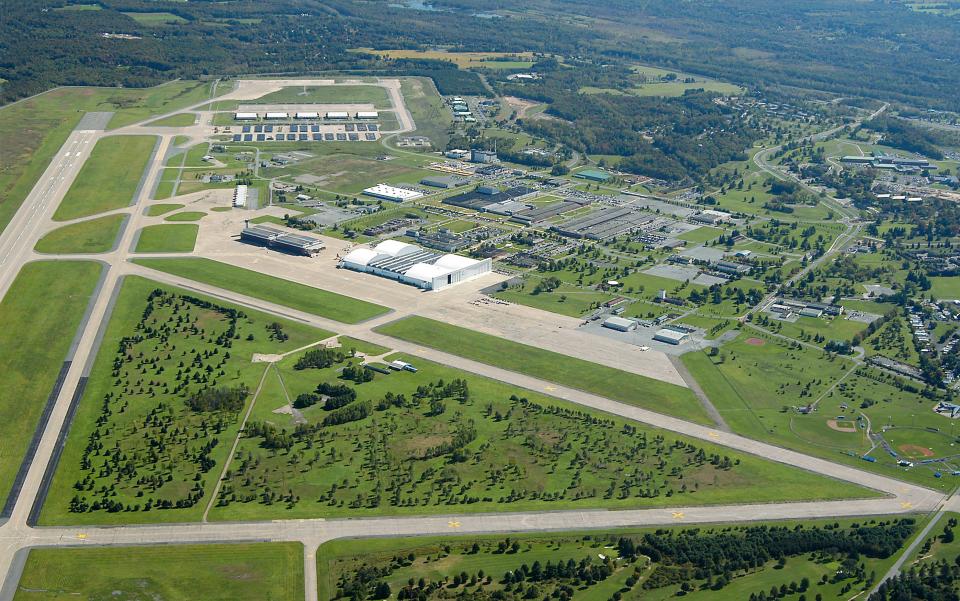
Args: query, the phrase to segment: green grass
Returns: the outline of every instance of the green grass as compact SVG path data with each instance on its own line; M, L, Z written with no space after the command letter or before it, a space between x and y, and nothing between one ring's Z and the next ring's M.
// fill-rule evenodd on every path
M747 528L818 528L826 530L838 526L842 528L877 527L878 521L841 519L736 524L709 526L686 526L530 533L351 539L334 540L321 545L317 551L318 597L321 601L335 600L340 577L353 574L361 565L393 567L383 577L395 594L406 586L409 578L438 582L465 572L471 577L481 571L492 578L490 583L462 587L449 584L426 596L431 600L442 598L444 593L454 597L468 589L482 588L487 595L503 589L502 575L523 565L555 563L571 559L598 562L600 553L615 559L613 575L599 582L579 582L577 597L585 599L609 599L619 589L625 599L663 600L681 597L699 600L742 601L761 591L768 595L771 588L808 578L811 587L805 592L805 599L850 599L866 585L861 579L833 579L845 555L818 551L807 554L787 552L785 565L778 568L773 560L750 569L733 571L729 584L715 591L700 579L689 579L694 589L681 595L679 583L647 588L644 584L658 564L649 565L643 557L634 565L618 559L617 542L624 536L640 542L646 535L688 537L692 548L700 537L741 533ZM864 563L865 573L884 574L896 558L895 554L883 559L862 555L857 558ZM623 592L627 579L637 566L642 570L639 580L630 592ZM498 552L498 545L508 539L519 544L517 552ZM540 593L549 599L552 585L547 581L539 583ZM799 601L799 593L788 594L781 599ZM840 594L841 588L849 583L853 588L851 592ZM403 558L403 563L393 563L395 558ZM923 524L915 524L914 531L919 530Z
M4 442L0 447L0 495L5 499L44 407L93 292L102 268L99 263L72 261L31 262L23 267L0 304L0 368L5 381L0 390L0 437Z
M415 365L418 371L376 375L372 381L353 385L338 376L345 363L321 369L295 369L300 353L279 361L252 409L251 418L210 519L235 521L272 518L359 517L495 511L552 510L597 507L610 509L770 500L797 494L810 498L872 494L856 487L837 488L838 482L665 432L666 443L657 438L660 431L527 390L450 368L413 355L389 355ZM313 391L319 382L345 383L356 391L359 402L371 401L376 408L365 420L333 426L319 426L328 412L318 405L301 410L304 426L290 448L269 449L260 426L266 423L289 435L295 427L292 417L275 412L301 394ZM460 457L452 450L426 452L448 441L468 423L476 436L462 445ZM435 382L452 382L463 379L470 391L465 399L436 390ZM729 469L695 459L701 447L708 456L717 453L730 457ZM643 482L620 478L636 464L650 465ZM390 393L406 398L400 405L379 403ZM437 415L429 401L438 394L446 410ZM267 489L276 493L268 502L262 495ZM577 457L596 452L586 463ZM460 483L451 489L441 483L451 481Z
M703 424L712 423L692 392L685 388L557 353L417 316L412 316L377 327L378 332L498 367L574 388L633 405Z
M167 12L125 12L124 14L135 20L139 24L150 27L154 27L172 24L177 24L186 23L187 20L175 14Z
M147 126L170 127L184 127L193 125L197 119L193 113L179 113L148 123Z
M72 548L35 548L31 550L14 597L15 601L41 601L59 599L114 599L120 601L147 599L170 601L214 600L227 601L302 601L304 596L303 549L301 543L239 543L233 544L179 545Z
M948 277L942 277L938 276L930 278L932 286L930 293L939 299L960 299L960 278L952 276Z
M327 86L305 87L301 86L287 87L249 102L253 103L274 104L290 103L305 104L371 104L380 110L392 107L386 88L378 85L333 85Z
M170 222L181 222L198 221L207 215L205 212L197 211L185 211L168 216L163 220Z
M358 323L385 313L389 310L382 306L257 272L207 259L140 259L135 262L146 267L208 284L345 323Z
M199 227L197 224L173 224L167 225L162 224L143 227L136 246L136 252L143 253L159 253L163 252L180 253L188 253L194 250Z
M243 385L254 391L267 365L252 362L253 353L283 353L330 337L333 333L226 303L200 294L129 275L123 281L72 425L39 521L46 524L158 522L180 522L200 519L239 428L239 411L193 412L184 401L194 391L215 382L217 386L234 388ZM84 466L85 449L92 436L128 457L134 473L106 475L100 463L107 457L98 453L88 457L92 464ZM109 500L124 504L130 511L111 512L93 505L102 500L101 485L110 487ZM148 419L157 412L186 429L179 433L155 430L157 425ZM160 501L185 501L197 487L207 494L183 507L160 508ZM115 363L123 340L131 352L149 361ZM205 471L198 460L200 439L204 444L218 439L207 455L211 463ZM162 460L151 455L150 445L143 437L150 433L166 450ZM78 494L89 503L86 511L71 511L70 501ZM269 324L278 323L288 338L282 341L270 337ZM147 298L159 288L165 294L150 305ZM90 482L90 488L75 489L76 482ZM151 485L137 484L141 477L150 479ZM242 312L233 323L229 311ZM175 375L182 371L193 372L192 377ZM175 316L183 317L188 325L178 324ZM235 326L233 339L223 336ZM156 335L160 327L166 328L163 337ZM180 308L173 314L174 300ZM139 435L128 435L135 427ZM148 510L148 503L158 504Z
M148 207L145 213L145 215L150 217L159 216L169 212L183 208L186 205L173 203L169 203L167 204L155 204Z
M548 292L542 291L535 294L536 286L540 277L532 276L521 285L496 292L493 296L502 300L574 317L580 317L594 309L599 305L614 298L614 296L606 293L585 290L569 284L564 283L554 291Z
M115 111L111 124L116 126L129 124L195 104L210 96L210 82L178 81L151 88L58 88L37 96L0 108L0 142L5 150L0 155L0 231L4 228L86 111ZM221 86L221 92L229 91L229 86Z
M127 217L126 215L112 215L63 226L50 232L40 239L35 246L35 252L50 254L68 254L101 253L110 251L114 246L121 226Z
M678 239L697 244L703 243L717 238L722 232L722 230L708 226L705 226L689 231L677 236Z
M862 367L851 373L852 362L807 347L797 348L751 328L745 328L737 339L724 345L716 358L699 351L683 354L682 360L732 429L739 434L885 475L920 483L931 488L948 489L955 485L945 479L935 479L933 467L921 467L905 470L897 466L895 460L882 451L870 452L878 461L870 464L858 458L874 446L857 418L862 414L869 420L875 433L890 425L897 426L891 433L891 444L917 444L934 447L939 454L946 451L943 434L928 433L922 428L933 428L949 433L950 420L936 415L932 410L935 401L925 399L918 393L898 388L890 376ZM840 432L828 423L841 416L845 419L836 421L856 425L856 432ZM797 409L819 400L816 410L807 415L800 414ZM751 338L761 341L760 345L746 343Z
M75 219L129 206L132 202L156 141L154 136L118 136L104 138L98 141L54 215L54 220L63 221Z

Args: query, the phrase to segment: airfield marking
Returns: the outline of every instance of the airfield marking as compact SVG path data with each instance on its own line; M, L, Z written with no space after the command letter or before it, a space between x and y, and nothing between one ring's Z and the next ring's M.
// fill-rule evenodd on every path
M448 523L448 527L453 528L460 528L462 524L458 521L454 520L449 522Z
M683 520L685 516L683 511L676 511L672 513L672 515L673 519L678 520Z

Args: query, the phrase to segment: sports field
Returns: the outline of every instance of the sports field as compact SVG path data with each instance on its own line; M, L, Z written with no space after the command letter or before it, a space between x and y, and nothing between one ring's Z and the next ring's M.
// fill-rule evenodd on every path
M136 252L143 253L188 253L193 251L196 242L199 226L195 224L162 224L143 227L136 245Z
M704 424L713 424L691 391L685 388L557 353L417 316L412 316L377 327L378 332L509 370L592 393L622 402Z
M122 224L126 220L126 215L111 215L64 226L50 232L40 239L35 246L35 250L40 253L53 254L69 254L100 253L109 251L113 248Z
M129 206L133 200L156 142L156 138L152 136L117 136L104 138L98 141L54 215L54 220L63 221L75 219Z
M357 323L386 313L388 309L382 306L257 272L202 258L184 259L140 259L133 261L146 267L201 282L345 323Z
M230 544L136 546L132 547L42 548L30 550L14 601L40 601L68 599L134 601L300 601L304 598L303 547L298 543L240 543Z
M65 261L52 262L42 261L25 265L0 304L0 370L3 374L3 384L0 388L0 468L0 500L5 499L47 400L52 390L101 272L101 264L93 262Z

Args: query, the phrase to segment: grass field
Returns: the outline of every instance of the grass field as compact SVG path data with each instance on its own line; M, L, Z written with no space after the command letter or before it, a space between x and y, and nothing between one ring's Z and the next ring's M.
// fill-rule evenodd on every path
M33 262L24 266L0 304L0 370L4 375L4 384L0 389L0 437L4 442L0 447L0 495L5 499L49 395L53 387L101 272L101 265L93 262L62 261L58 262Z
M112 249L116 241L121 226L126 219L127 215L111 215L64 226L50 232L38 241L35 246L35 252L51 254L72 254L108 252Z
M152 136L118 136L100 139L86 160L77 177L54 214L54 220L61 221L75 219L129 206L132 202L157 139Z
M387 309L381 306L272 276L207 259L141 259L134 261L146 267L244 294L345 323L357 323L386 313Z
M186 205L174 203L168 203L166 204L155 204L148 207L145 213L145 215L153 217L154 216L159 216L184 207Z
M724 345L716 358L700 351L683 354L682 360L732 429L740 434L886 475L916 482L939 489L952 488L955 484L935 477L933 467L904 470L886 452L870 452L878 461L869 464L859 458L875 446L867 437L861 415L869 419L875 432L892 425L890 444L933 447L937 454L947 452L949 440L942 434L927 432L924 428L948 430L950 421L935 414L931 409L936 402L922 398L920 393L898 388L891 377L866 368L857 368L847 359L831 358L826 353L803 347L799 348L746 327L737 339ZM814 403L817 408L804 416L797 409Z
M110 125L115 127L147 119L151 116L172 112L210 97L210 82L177 81L151 88L134 89L86 88L61 88L0 108L0 142L5 150L0 155L0 231L4 228L48 165L86 111L111 111L115 113ZM225 85L220 88L223 93L230 87Z
M141 230L135 252L144 253L189 253L194 249L199 228L196 224L160 224L145 227Z
M175 213L164 218L165 221L172 222L187 222L198 221L204 217L207 213L200 211L184 211L186 212Z
M400 359L414 365L418 371L375 374L371 381L351 384L348 373L359 361L349 357L332 358L328 367L296 369L302 352L279 361L260 393L211 518L230 521L273 518L349 517L491 511L552 510L598 507L609 509L768 500L797 495L809 498L871 494L808 473L618 419L537 393L450 368L413 355L389 355L385 360ZM350 422L326 424L336 412L320 403L299 409L296 418L289 414L289 402L315 390L319 382L342 384L357 395L344 409L371 403L369 415ZM641 479L630 477L632 466L646 465ZM342 350L353 346L352 341L342 340Z
M537 276L530 276L521 286L517 286L496 292L493 296L500 299L557 313L574 317L581 317L602 303L612 299L613 295L605 293L585 290L569 284L563 284L551 292L541 291L535 293L538 282L541 278Z
M361 566L390 567L380 577L395 595L407 587L431 601L475 590L487 597L521 598L531 584L544 598L554 598L552 591L564 585L573 585L582 599L612 599L618 591L623 599L665 600L679 597L715 601L743 601L758 593L768 594L772 588L807 585L802 592L796 590L774 597L794 601L801 599L847 599L863 596L862 590L870 587L866 574L884 574L897 556L876 553L848 555L812 545L810 554L787 552L780 567L772 558L753 567L726 571L715 563L698 576L691 572L676 574L684 563L671 556L677 552L667 541L677 541L691 553L683 560L700 561L698 541L706 541L719 552L711 557L720 562L725 561L721 548L740 545L751 549L765 531L780 537L782 530L819 529L827 533L840 527L839 536L855 536L859 528L869 529L904 545L921 526L872 520L827 520L691 527L639 528L594 531L468 536L348 539L326 542L317 551L319 601L333 601L344 582L351 582ZM544 566L563 564L569 559L576 565L607 565L612 569L608 578L575 581L563 576L543 577ZM621 556L617 545L622 538L638 541L653 540L659 554L671 555L653 563L646 557ZM539 564L541 576L505 590L504 574L529 571L534 564ZM836 576L842 566L858 562L863 563L863 575ZM724 581L718 587L715 580L725 571ZM446 585L430 588L428 584L442 582ZM681 583L686 583L690 589L681 592Z
M931 292L937 299L950 299L948 300L960 299L960 278L954 277L931 277L930 280L932 285Z
M386 109L392 107L386 88L375 84L368 85L335 85L310 87L306 86L287 87L251 101L244 101L251 103L274 104L294 103L301 104L370 104L379 109Z
M232 305L135 276L125 277L59 462L39 521L46 523L62 524L190 521L200 517L239 428L239 414L252 395L242 396L233 408L192 408L186 401L199 391L215 384L220 389L255 389L267 365L252 362L253 353L283 353L329 337L332 333ZM127 458L121 469L114 470L106 454L88 451L91 438ZM118 503L123 505L125 511L115 511Z
M413 118L416 125L416 130L405 135L420 135L429 137L434 148L444 149L449 138L448 130L452 122L452 115L440 96L433 81L428 78L402 78L401 83L401 92L405 103Z
M685 388L579 359L417 316L412 316L378 327L377 332L485 363L651 410L676 416L699 423L710 424L710 420L692 392Z
M240 543L236 544L171 545L95 548L31 549L15 597L15 601L45 601L71 598L128 601L151 599L157 601L190 601L201 599L208 601L300 601L304 598L303 549L301 543Z
M195 114L187 113L179 113L148 123L147 125L152 126L175 127L181 127L190 126L194 124L196 120Z
M125 12L124 14L133 19L138 23L150 27L154 27L172 24L186 23L187 20L175 14L167 12Z

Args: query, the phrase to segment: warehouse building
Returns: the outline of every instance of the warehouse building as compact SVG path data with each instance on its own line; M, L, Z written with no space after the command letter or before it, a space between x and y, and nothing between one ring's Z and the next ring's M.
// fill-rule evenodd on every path
M423 197L423 193L413 190L395 187L385 184L380 184L363 190L363 194L374 197L397 202L401 202Z
M637 321L617 316L611 316L605 320L602 324L603 327L623 332L628 332L637 328Z
M298 112L294 114L296 119L312 119L314 120L319 118L319 114L316 112Z
M291 254L307 256L312 256L318 253L325 247L321 240L312 237L260 225L248 226L241 232L241 241L248 243L266 247Z
M271 120L284 120L289 118L289 114L286 112L267 112L264 118Z
M490 259L477 260L457 255L447 254L442 255L424 249L418 246L394 240L387 240L371 248L365 247L357 248L345 256L340 263L340 267L392 279L426 290L438 290L467 281L491 272L492 264Z
M678 328L669 327L658 330L653 337L654 340L673 345L679 345L685 341L689 336L689 331L682 330Z
M357 111L356 114L356 119L361 120L375 120L379 118L379 113L376 111Z
M240 121L258 120L258 113L252 112L236 112L235 115L235 120Z
M325 118L329 120L344 120L349 119L349 113L345 112L337 111L330 111L325 113Z

